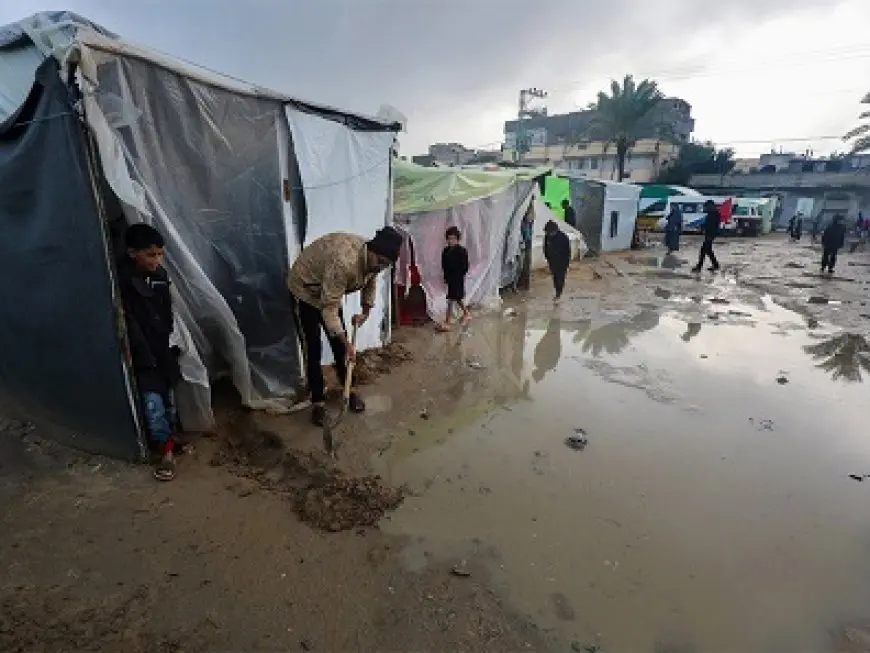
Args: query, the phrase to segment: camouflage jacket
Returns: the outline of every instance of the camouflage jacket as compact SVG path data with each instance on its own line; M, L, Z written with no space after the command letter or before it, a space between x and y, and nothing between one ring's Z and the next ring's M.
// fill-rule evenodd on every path
M345 295L362 290L361 304L372 308L375 301L377 273L368 269L366 240L359 236L343 233L332 233L321 237L305 247L292 266L288 276L288 288L295 298L321 310L325 327L330 336L335 336L345 332L339 313Z

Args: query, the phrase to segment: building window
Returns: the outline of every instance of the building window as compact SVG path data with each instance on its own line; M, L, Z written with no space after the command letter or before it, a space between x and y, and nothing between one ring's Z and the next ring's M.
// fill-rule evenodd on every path
M597 157L593 157L589 159L590 165L590 169L595 170L599 169L599 160Z

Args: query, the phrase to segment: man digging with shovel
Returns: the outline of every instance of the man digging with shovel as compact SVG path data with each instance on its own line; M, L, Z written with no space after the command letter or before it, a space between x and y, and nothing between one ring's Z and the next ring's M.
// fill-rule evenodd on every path
M335 361L335 368L340 382L344 385L348 374L348 363L354 361L356 354L354 342L348 338L341 305L345 295L361 290L361 312L352 317L354 332L368 320L376 295L376 282L378 274L396 262L404 238L393 227L383 227L368 241L353 234L335 233L325 235L306 246L293 264L288 277L288 284L293 303L297 329L304 357L307 381L313 406L312 423L323 428L326 417L325 403L326 395L321 360L322 351L321 329L325 330ZM349 410L356 413L364 412L365 404L356 391L351 390L347 398Z

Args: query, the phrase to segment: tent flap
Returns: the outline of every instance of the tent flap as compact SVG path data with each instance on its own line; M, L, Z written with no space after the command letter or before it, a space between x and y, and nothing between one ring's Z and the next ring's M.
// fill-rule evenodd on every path
M203 84L144 61L84 50L82 59L97 76L98 90L86 106L88 121L96 134L106 175L112 188L126 206L128 221L142 220L153 224L167 238L167 265L178 296L176 308L212 375L229 367L235 385L246 405L292 396L300 376L299 354L286 286L288 264L278 134L282 108L279 102L248 97ZM206 375L184 375L187 381L201 384Z
M0 216L4 230L0 243L0 295L4 299L0 318L0 397L14 409L50 428L56 438L82 449L129 459L142 454L120 346L106 244L88 168L84 137L67 101L67 90L55 72L41 77L46 81L27 126L15 127L0 137Z
M288 106L286 110L307 213L305 221L303 246L328 233L343 232L371 238L377 230L391 222L390 207L391 200L390 185L393 133L389 131L356 131L341 123ZM382 346L388 342L390 333L390 280L387 273L381 275L372 318L359 330L358 349L363 350ZM344 311L347 316L360 312L359 292L345 298ZM332 353L327 345L322 349L329 358Z

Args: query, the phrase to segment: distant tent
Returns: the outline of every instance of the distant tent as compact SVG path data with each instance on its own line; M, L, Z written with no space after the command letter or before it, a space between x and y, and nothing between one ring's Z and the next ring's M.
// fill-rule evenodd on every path
M113 276L125 224L142 221L155 225L167 238L167 268L172 279L184 381L178 399L186 427L203 428L212 424L210 377L227 374L249 407L285 406L301 379L301 362L286 285L288 267L307 243L324 232L340 230L368 235L391 220L390 194L391 146L399 125L286 96L128 43L74 13L50 11L0 28L0 249L3 303L0 307L0 395L28 418L45 426L53 436L90 451L122 457L146 456L138 399L128 362L126 331ZM389 278L384 274L373 317L361 332L360 348L383 345L389 338ZM349 299L346 308L354 309L359 300Z
M498 306L499 288L512 284L519 274L520 222L533 197L536 179L547 173L548 169L519 169L492 171L457 168L430 168L399 161L394 164L394 223L412 242L415 263L421 275L429 316L436 320L443 317L446 304L446 291L441 272L441 253L445 243L445 232L448 226L457 226L463 234L463 243L469 252L471 266L466 285L467 298L470 303L486 307ZM397 270L397 284L409 288L408 273L411 247L407 243Z
M639 186L633 184L590 179L580 176L570 178L571 202L577 214L577 228L584 236L586 245L593 254L604 252L627 250L631 247L638 213L638 202L641 190Z

